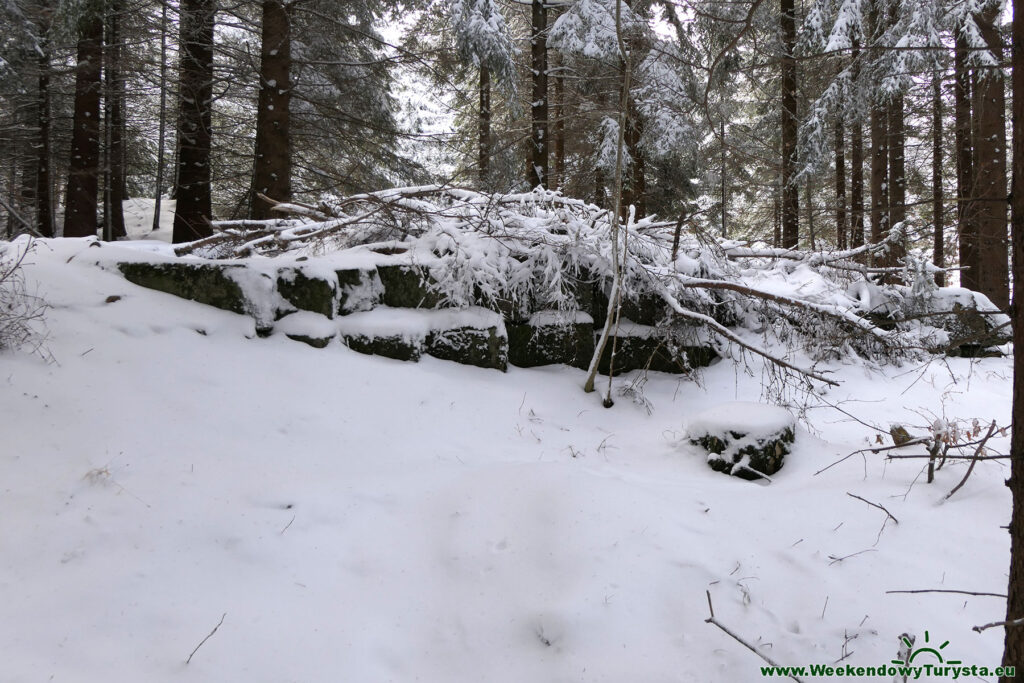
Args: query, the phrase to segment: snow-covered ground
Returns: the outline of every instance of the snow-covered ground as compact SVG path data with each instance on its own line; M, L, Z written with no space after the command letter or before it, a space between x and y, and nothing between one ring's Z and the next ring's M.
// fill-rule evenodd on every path
M1002 629L973 632L970 627L1003 618L1004 599L943 593L887 594L891 590L942 589L1003 593L1007 587L1009 498L1002 464L983 462L951 500L942 500L967 470L963 462L948 465L927 485L921 460L885 461L881 455L854 456L816 476L823 467L876 439L868 424L907 423L916 434L937 416L1009 423L1011 365L1007 359L961 360L871 370L858 362L832 367L843 384L824 396L860 421L828 407L810 407L785 466L768 486L714 473L683 436L687 416L724 402L767 400L762 373L721 363L704 371L702 385L655 372L643 388L653 413L623 397L609 411L580 389L584 373L568 368L484 370L427 358L416 364L360 355L336 343L320 351L284 338L252 339L250 319L137 287L76 257L89 247L80 239L38 243L27 273L50 302L48 349L56 362L10 352L0 355L0 412L5 427L0 459L0 670L1 681L235 681L258 682L523 681L758 681L762 660L706 620L709 590L717 619L781 664L885 665L895 656L901 632L926 638L948 659L994 667L1002 654ZM900 523L885 523L886 513L846 494L882 504ZM224 616L218 630L184 662Z

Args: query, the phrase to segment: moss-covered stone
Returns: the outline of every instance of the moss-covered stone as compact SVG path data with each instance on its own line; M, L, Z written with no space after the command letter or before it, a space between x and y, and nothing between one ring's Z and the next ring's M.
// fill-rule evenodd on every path
M347 315L358 312L370 310L381 303L384 292L384 287L375 268L368 269L347 269L335 271L338 286L337 303L337 315Z
M377 266L377 273L383 286L382 303L387 306L401 308L435 308L439 303L439 296L429 288L430 278L429 269L420 266L406 265Z
M331 341L334 337L333 336L325 337L316 337L298 334L285 334L290 339L304 343L315 348L325 348Z
M568 322L564 324L541 324L537 325L529 323L507 325L508 332L509 362L517 367L533 367L552 364L563 364L586 369L594 353L594 328L591 322Z
M371 337L359 334L343 334L342 341L350 348L358 352L370 355L378 355L402 361L419 361L422 351L422 340L401 335Z
M507 368L508 354L508 346L506 337L500 334L497 327L482 329L467 327L432 332L425 338L424 351L433 357L479 367L498 369L504 372Z
M935 323L949 334L949 346L946 350L949 355L971 357L1000 354L988 354L987 349L1007 343L1012 340L1012 331L1009 325L997 330L992 317L984 315L974 307L966 306L954 301L949 315L936 316Z
M719 356L711 347L685 345L654 335L649 336L627 336L619 337L615 345L615 358L614 371L619 374L638 369L647 369L670 373L684 373L694 368L707 366ZM599 373L607 375L610 371L612 339L608 340L599 363Z
M119 268L127 280L138 285L236 313L245 313L247 308L245 296L239 284L229 276L230 271L244 267L242 266L223 264L182 263L120 263Z
M335 284L325 279L309 276L300 269L296 268L281 268L277 274L277 289L282 298L299 310L315 312L332 319L335 311Z
M790 452L790 446L795 440L795 432L792 427L788 427L778 433L755 439L750 443L737 448L731 446L737 442L746 439L748 435L740 431L731 431L726 435L705 435L695 439L691 439L691 443L701 446L711 454L708 459L708 464L713 470L749 480L760 479L759 473L771 476L780 470L784 463L785 458ZM746 459L746 466L738 465Z

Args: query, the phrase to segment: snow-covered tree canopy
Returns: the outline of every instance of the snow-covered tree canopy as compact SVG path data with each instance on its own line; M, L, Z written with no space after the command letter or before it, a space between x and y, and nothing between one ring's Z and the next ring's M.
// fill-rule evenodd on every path
M478 67L487 68L497 81L508 84L513 83L515 70L514 59L517 51L512 42L504 16L495 0L450 0L449 11L453 22L457 50L464 61Z

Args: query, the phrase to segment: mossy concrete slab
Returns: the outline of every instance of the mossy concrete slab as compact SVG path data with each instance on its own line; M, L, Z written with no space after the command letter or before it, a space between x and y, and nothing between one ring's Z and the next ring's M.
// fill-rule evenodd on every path
M686 345L654 335L648 336L623 336L618 338L615 344L614 372L619 374L639 369L644 369L677 374L688 372L695 368L707 366L719 356L712 347ZM600 374L608 375L611 368L612 339L608 339L598 366Z
M565 323L543 322L531 322L507 325L508 332L509 362L517 367L534 367L553 364L564 364L584 369L588 367L594 352L594 326L592 322L575 322L571 319Z
M337 315L345 315L370 310L382 302L385 289L376 268L363 269L355 268L335 271L338 288L337 295Z
M244 268L244 266L229 264L175 263L154 263L134 262L118 264L119 269L127 280L137 285L163 292L225 310L241 314L247 312L247 303L241 287L229 274L233 271Z
M297 309L303 311L309 311L333 318L335 311L336 290L337 286L335 282L322 278L308 275L301 268L289 268L278 269L276 285L278 292L282 298Z
M358 352L369 355L377 355L403 361L418 361L422 354L423 339L402 335L391 335L371 336L359 334L342 334L342 342L348 347Z
M482 329L466 327L433 331L426 336L423 349L426 353L436 358L484 368L491 368L506 371L508 360L508 340L497 327Z
M440 302L439 296L430 287L431 280L429 269L421 266L407 265L386 265L377 267L377 273L383 286L382 303L387 306L397 308L435 308Z

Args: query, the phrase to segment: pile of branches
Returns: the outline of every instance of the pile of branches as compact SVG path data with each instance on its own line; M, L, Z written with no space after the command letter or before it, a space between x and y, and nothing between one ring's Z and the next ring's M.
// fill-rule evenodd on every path
M616 219L607 209L546 190L512 194L490 194L449 186L418 186L326 199L315 206L278 202L274 208L282 218L266 221L226 221L215 223L213 236L177 247L177 253L217 258L327 254L354 249L370 249L385 253L408 253L411 260L431 267L439 294L452 306L470 305L484 299L568 311L574 307L573 290L580 280L615 282L613 304L643 296L657 296L688 326L705 328L724 346L736 345L806 379L832 383L825 375L788 359L800 355L813 362L842 352L887 359L924 350L913 326L886 326L871 318L873 301L852 285L860 281L880 291L887 286L871 282L900 271L865 266L904 237L896 228L886 242L828 254L771 248L709 237L692 220ZM785 341L783 352L767 350L774 340ZM932 271L918 268L928 278Z

